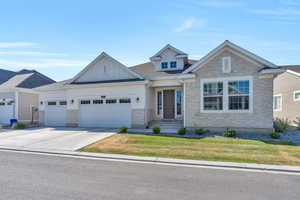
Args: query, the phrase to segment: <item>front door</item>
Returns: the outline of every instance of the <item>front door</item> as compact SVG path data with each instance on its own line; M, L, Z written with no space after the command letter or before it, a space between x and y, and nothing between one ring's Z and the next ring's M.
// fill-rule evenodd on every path
M164 90L163 93L163 111L164 119L174 119L175 117L175 91L173 90Z

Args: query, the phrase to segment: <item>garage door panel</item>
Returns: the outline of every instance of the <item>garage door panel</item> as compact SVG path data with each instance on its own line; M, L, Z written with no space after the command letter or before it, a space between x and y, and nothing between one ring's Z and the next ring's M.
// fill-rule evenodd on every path
M66 124L66 117L67 119L66 110L66 106L64 105L48 105L45 110L45 124L48 126L65 126Z
M13 104L9 105L6 102L5 105L0 105L0 124L2 125L6 125L10 124L10 119L13 119L14 117L14 108Z
M82 104L80 107L80 126L83 127L99 127L112 128L116 128L124 126L131 127L131 105L130 103L126 104L114 103L116 104L86 104L88 105Z

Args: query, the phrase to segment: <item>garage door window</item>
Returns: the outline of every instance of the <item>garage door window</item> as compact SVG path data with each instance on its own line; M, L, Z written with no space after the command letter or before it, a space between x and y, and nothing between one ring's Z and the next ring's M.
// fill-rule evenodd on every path
M125 99L121 99L120 98L119 103L131 103L131 99L129 98L123 98Z
M103 104L103 100L93 100L93 104Z
M56 102L55 101L51 102L48 102L48 105L50 106L54 105L52 106L56 105Z
M113 104L117 103L117 100L115 99L108 99L107 101L106 99L106 104Z
M81 104L90 104L91 103L90 100L83 100L82 99Z
M61 101L60 100L59 105L67 105L67 102L65 101Z

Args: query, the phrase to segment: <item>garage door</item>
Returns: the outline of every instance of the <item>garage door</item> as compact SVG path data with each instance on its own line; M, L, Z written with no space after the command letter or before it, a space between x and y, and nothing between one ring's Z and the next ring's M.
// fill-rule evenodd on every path
M49 101L46 106L45 113L45 125L48 126L66 126L66 114L67 102L65 101Z
M0 102L0 124L2 125L6 125L10 124L10 119L13 119L14 117L14 104L12 103L8 103Z
M89 100L82 100L80 103L80 121L79 125L82 127L97 127L114 128L123 127L121 126L131 127L131 102L129 98L124 98L122 99L111 99L103 100L99 99Z

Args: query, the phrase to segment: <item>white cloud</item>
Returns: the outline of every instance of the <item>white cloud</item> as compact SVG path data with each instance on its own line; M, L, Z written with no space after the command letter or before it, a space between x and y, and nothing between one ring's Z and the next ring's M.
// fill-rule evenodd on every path
M183 21L183 23L178 26L178 27L174 29L174 32L183 32L188 30L196 26L199 27L204 27L206 25L205 21L197 19L194 17L190 17Z
M0 48L9 48L24 47L34 46L38 45L36 43L28 42L0 42Z
M210 0L212 1L208 1L201 3L205 6L214 7L222 8L220 7L238 7L243 5L242 2L236 1L227 1L223 0L223 1L218 0L220 1L216 0Z
M58 59L51 59L31 60L16 60L0 59L0 67L11 68L15 69L24 68L35 68L33 69L46 68L65 67L84 67L90 62L88 61L82 60L78 60Z
M300 6L300 1L298 0L281 0L280 3L285 5L292 6Z
M292 9L284 8L285 9L281 8L283 9L253 9L249 11L256 14L271 15L284 16L291 15L295 16L296 15L300 15L300 10L296 9Z
M67 56L67 54L59 53L50 53L46 52L30 51L0 51L0 55L13 55L30 56Z

